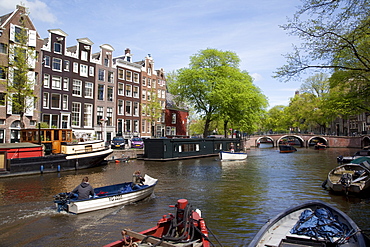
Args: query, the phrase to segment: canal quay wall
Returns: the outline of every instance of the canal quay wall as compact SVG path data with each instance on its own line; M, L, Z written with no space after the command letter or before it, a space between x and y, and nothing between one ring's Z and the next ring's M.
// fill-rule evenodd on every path
M141 157L144 153L144 149L113 149L113 153L109 156L108 155L107 160L112 160L119 159L127 157L129 157L129 159L136 159L137 157Z

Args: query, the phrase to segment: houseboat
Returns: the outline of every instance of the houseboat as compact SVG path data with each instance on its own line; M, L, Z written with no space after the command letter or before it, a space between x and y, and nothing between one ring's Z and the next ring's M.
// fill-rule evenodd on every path
M83 141L79 142L73 139L73 134L71 129L25 129L21 131L21 143L6 143L0 144L0 175L11 175L50 172L57 172L69 170L75 170L89 168L101 165L107 156L114 152L102 140L88 141Z
M226 151L230 150L232 143L236 152L243 150L242 143L239 138L157 138L155 139L144 139L144 153L142 157L138 157L138 159L157 161L166 161L183 159L198 158L203 157L218 156L221 151Z

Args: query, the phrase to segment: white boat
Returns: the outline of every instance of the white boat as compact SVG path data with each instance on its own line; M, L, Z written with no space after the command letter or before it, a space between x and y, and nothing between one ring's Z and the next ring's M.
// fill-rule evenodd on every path
M219 153L219 157L221 161L228 160L243 160L247 159L247 153L239 152L234 152L222 151Z
M248 247L294 247L315 246L330 247L334 246L339 247L364 247L369 246L368 239L361 231L361 230L352 219L343 212L336 208L322 201L311 201L292 207L279 214L265 224L251 241Z
M126 204L131 203L142 200L148 197L153 193L157 180L147 175L144 176L145 181L143 186L138 189L132 189L132 182L128 182L101 187L94 188L95 196L88 199L82 200L76 200L73 194L69 193L61 193L55 196L54 204L55 202L58 212L66 211L65 212L76 214L88 212L112 207Z
M327 186L331 190L335 192L353 193L356 194L363 192L365 190L370 188L370 158L366 157L362 157L351 161L351 163L340 165L330 171L328 175L327 180L324 182L323 187Z

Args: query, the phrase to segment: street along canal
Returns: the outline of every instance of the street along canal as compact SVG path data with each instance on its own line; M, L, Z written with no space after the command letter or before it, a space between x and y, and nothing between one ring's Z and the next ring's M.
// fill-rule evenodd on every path
M245 246L267 220L289 207L308 200L317 199L330 203L346 213L364 230L370 230L370 196L361 198L350 196L334 195L323 189L321 185L330 169L336 166L336 156L353 154L356 150L343 148L330 148L323 150L300 148L294 153L279 153L278 149L270 148L255 148L248 150L248 160L241 162L221 162L215 157L163 162L133 160L127 163L110 163L106 166L79 171L6 178L0 178L0 246L101 246L121 238L120 231L126 227L136 231L141 231L155 225L162 215L175 212L168 205L175 204L178 199L185 198L194 206L201 209L208 226L224 246ZM56 213L52 197L60 192L70 191L81 182L82 177L88 175L93 188L130 180L135 169L159 179L153 196L143 201L129 205L77 215L71 215L63 213Z

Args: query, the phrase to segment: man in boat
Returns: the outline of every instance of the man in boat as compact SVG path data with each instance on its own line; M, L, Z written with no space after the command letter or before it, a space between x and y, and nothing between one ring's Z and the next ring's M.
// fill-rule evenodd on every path
M140 171L138 169L133 175L132 187L133 189L137 189L141 188L140 186L144 185L145 180L142 176Z
M87 176L83 178L81 184L76 187L71 193L76 193L78 194L78 198L76 199L81 200L88 199L91 194L92 198L94 195L94 190L92 186L90 185L88 181L88 177Z

